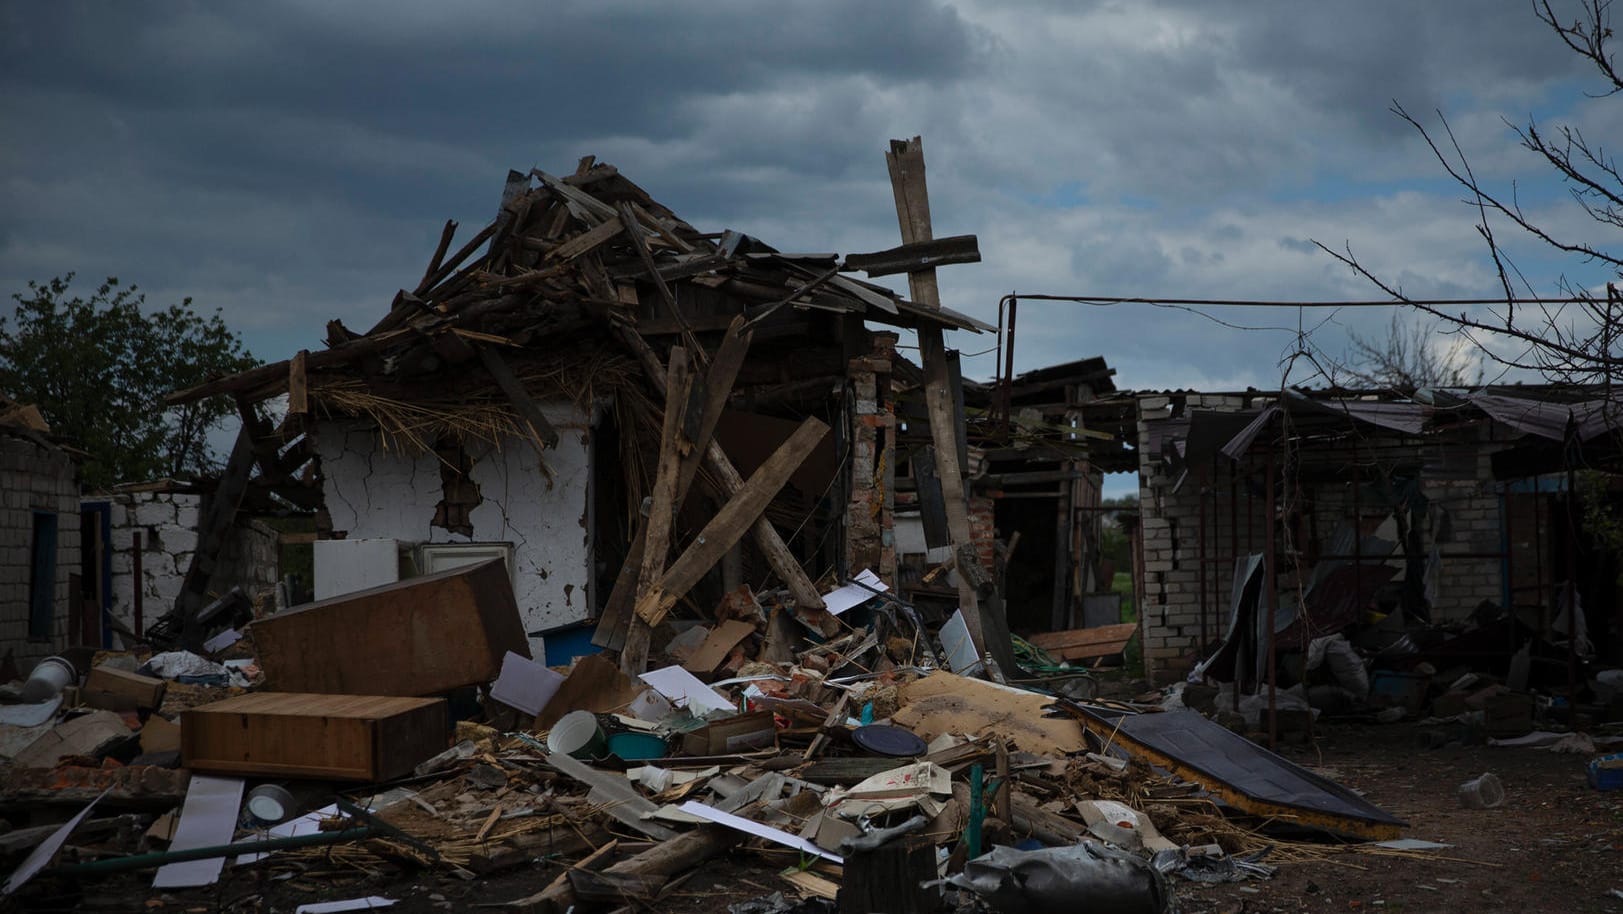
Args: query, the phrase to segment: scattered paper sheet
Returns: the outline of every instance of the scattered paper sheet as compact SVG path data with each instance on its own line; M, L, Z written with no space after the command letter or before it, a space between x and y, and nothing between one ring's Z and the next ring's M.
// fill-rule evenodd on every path
M510 651L505 654L500 674L491 689L491 697L533 717L538 715L560 688L566 677L533 660Z
M837 616L877 595L873 591L889 591L888 586L870 569L865 569L854 578L852 582L823 595L827 611Z
M57 710L61 707L64 698L59 694L46 701L30 704L0 705L0 724L23 728L37 727L55 718Z
M693 801L686 801L678 809L682 812L807 853L821 857L837 864L843 864L843 857L825 850L806 839L731 813L725 812L705 804Z
M643 673L640 679L677 707L686 707L697 716L716 710L737 711L735 705L681 666L673 665L661 669Z
M203 649L210 653L218 652L240 641L242 637L241 633L234 629L228 629L203 642Z
M1454 845L1411 838L1405 838L1376 842L1375 846L1389 849L1408 850L1433 850L1450 848Z
M395 905L397 900L378 896L371 896L362 898L299 905L295 910L295 914L337 914L341 912L382 908Z
M190 780L179 823L170 850L183 850L224 845L231 843L237 824L245 783L241 778L207 776L194 774ZM168 863L159 869L153 881L153 888L178 888L208 885L217 881L225 863L224 857Z
M322 809L270 827L263 836L256 836L238 843L249 844L270 838L294 837L319 832L322 820L339 814L336 805L330 805ZM243 865L255 862L271 855L274 851L269 852L239 855L234 860L235 865Z
M86 818L98 801L107 795L105 791L87 805L80 812L54 832L28 855L0 888L0 896L8 895L20 888L43 868L63 845L71 834Z

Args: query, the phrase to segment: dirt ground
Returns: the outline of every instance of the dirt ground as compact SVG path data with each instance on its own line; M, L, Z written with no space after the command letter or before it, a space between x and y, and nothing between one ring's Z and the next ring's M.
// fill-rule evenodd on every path
M1603 793L1588 788L1583 775L1584 758L1535 750L1472 747L1422 750L1417 730L1411 725L1371 726L1341 724L1320 727L1313 745L1283 751L1298 763L1321 769L1411 824L1406 836L1454 845L1446 850L1385 857L1342 848L1312 862L1283 864L1273 880L1209 887L1176 880L1182 911L1191 914L1317 911L1404 912L1623 912L1623 898L1610 893L1623 888L1623 791ZM253 868L234 871L220 886L206 891L162 894L149 890L150 878L121 877L28 899L27 910L219 912L224 911L291 912L299 903L379 894L401 900L390 910L403 914L468 910L480 904L499 904L539 890L559 872L560 864L550 863L485 879L464 882L449 876L388 873L264 880ZM707 865L675 890L657 910L677 912L722 912L731 903L791 888L775 875L782 867L742 853ZM1490 770L1504 782L1505 805L1493 810L1462 809L1455 796L1457 784Z

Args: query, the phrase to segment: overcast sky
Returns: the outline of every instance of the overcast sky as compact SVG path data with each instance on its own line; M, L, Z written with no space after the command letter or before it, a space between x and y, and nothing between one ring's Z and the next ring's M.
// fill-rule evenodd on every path
M1386 110L1395 99L1420 115L1442 108L1481 176L1503 187L1519 175L1524 203L1557 225L1588 232L1501 120L1562 119L1615 139L1622 101L1585 98L1600 86L1533 16L1527 0L1259 2L1233 0L742 2L220 2L8 4L0 8L0 290L76 270L84 287L106 274L141 285L155 304L186 297L221 309L265 360L317 345L330 317L363 329L383 314L395 290L416 280L447 217L474 231L493 215L507 168L568 171L583 153L614 164L701 230L740 229L785 250L869 251L899 242L882 153L890 138L923 135L936 234L977 233L985 262L942 270L945 303L993 322L1004 292L1264 299L1365 299L1375 290L1309 244L1347 245L1413 296L1474 296L1496 288L1467 209L1415 134ZM1192 314L1143 308L1028 304L1020 313L1020 369L1102 353L1125 388L1277 388L1291 333L1231 331ZM1319 346L1340 352L1342 325L1380 329L1386 313L1340 312L1314 336ZM1296 311L1223 313L1233 323L1296 327ZM1523 265L1546 292L1557 267L1530 250ZM995 342L959 333L948 344L976 354ZM991 355L969 359L968 374L990 376Z

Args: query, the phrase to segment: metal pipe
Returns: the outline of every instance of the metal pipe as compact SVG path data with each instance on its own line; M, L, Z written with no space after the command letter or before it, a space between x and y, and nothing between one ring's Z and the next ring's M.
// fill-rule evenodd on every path
M1275 457L1271 448L1267 453L1266 472L1267 498L1266 537L1266 582L1268 606L1268 620L1266 629L1267 673L1269 694L1268 703L1268 732L1270 749L1275 747L1277 738L1276 702L1277 670L1275 651L1275 632L1277 613L1277 571L1276 534Z
M371 827L358 827L335 832L319 832L312 834L268 839L261 841L176 850L110 858L67 865L50 870L49 874L62 876L101 874L160 866L170 863L340 843L365 839L378 834L378 830Z
M1575 472L1569 456L1566 478L1567 500L1568 541L1566 545L1567 561L1567 633L1568 647L1567 666L1568 674L1567 695L1568 707L1567 724L1575 727L1577 696L1578 670L1577 646L1579 623L1579 613L1577 581L1578 571L1577 557L1579 534L1577 491L1575 485Z

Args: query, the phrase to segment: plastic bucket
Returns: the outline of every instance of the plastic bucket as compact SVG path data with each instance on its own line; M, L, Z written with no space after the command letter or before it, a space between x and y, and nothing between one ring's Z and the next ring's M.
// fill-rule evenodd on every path
M632 731L614 733L607 740L608 752L626 761L639 761L663 758L668 754L668 747L664 739L656 735Z
M1458 794L1462 807L1473 809L1485 809L1497 807L1503 803L1505 795L1501 783L1497 777L1491 773L1486 773L1462 784L1458 787Z
M275 784L266 784L255 788L248 793L245 803L248 813L256 823L267 826L280 823L292 817L297 811L295 797L283 787Z
M566 714L553 725L547 736L547 747L550 752L566 754L584 761L600 759L607 755L608 743L596 716L590 711L578 710Z
M64 688L77 681L78 672L71 662L61 656L51 656L40 661L33 670L23 686L20 696L21 703L34 703L46 701L60 694Z

